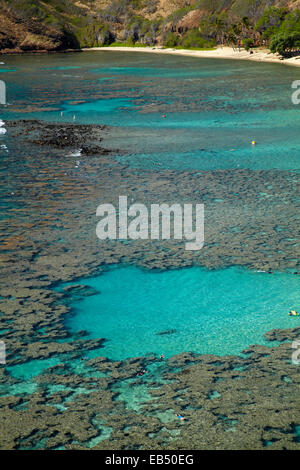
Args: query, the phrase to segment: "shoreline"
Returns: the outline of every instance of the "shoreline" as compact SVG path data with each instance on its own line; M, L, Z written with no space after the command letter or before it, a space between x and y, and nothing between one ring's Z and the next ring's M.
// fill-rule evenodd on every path
M282 58L280 55L271 53L268 49L254 49L252 55L244 49L239 51L227 46L223 47L219 47L213 50L203 50L183 49L165 48L161 46L145 47L133 47L121 46L113 47L108 46L104 47L97 47L77 49L70 49L55 51L40 50L24 51L10 50L0 51L0 56L15 55L37 55L41 54L45 55L52 54L63 54L96 51L136 52L160 54L176 55L190 57L212 59L235 60L242 60L256 62L282 64L296 67L300 67L300 55L289 58Z
M198 50L180 49L164 48L156 46L152 47L127 47L103 47L83 48L82 52L95 51L115 51L119 52L123 51L128 52L139 52L159 54L168 54L192 57L212 59L217 59L246 60L255 62L274 63L300 67L300 55L291 58L283 59L278 54L273 54L266 49L253 50L253 54L251 54L245 50L234 50L230 47L219 47L214 50Z

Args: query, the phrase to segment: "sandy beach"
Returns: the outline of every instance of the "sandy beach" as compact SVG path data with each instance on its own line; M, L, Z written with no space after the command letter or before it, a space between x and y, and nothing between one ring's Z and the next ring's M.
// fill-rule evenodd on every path
M243 49L239 51L230 47L220 47L214 50L196 50L180 49L164 48L156 46L157 47L103 47L85 48L84 51L109 51L142 52L161 54L168 54L181 55L200 58L215 58L222 59L245 60L249 60L258 62L277 63L294 66L300 66L300 55L287 59L283 59L277 54L272 54L266 49L254 49L252 54Z

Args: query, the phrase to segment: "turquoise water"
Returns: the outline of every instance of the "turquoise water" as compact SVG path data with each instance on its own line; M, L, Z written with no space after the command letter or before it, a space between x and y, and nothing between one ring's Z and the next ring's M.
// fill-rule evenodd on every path
M232 268L218 271L206 271L198 267L162 272L147 272L135 267L113 268L100 276L79 280L84 284L98 289L101 293L87 298L73 305L74 313L66 321L67 328L74 331L86 329L91 337L103 337L107 339L102 354L113 359L123 359L153 353L169 356L186 351L223 355L230 354L238 354L251 344L266 343L262 335L272 328L287 328L299 325L299 320L288 316L289 309L300 307L300 277L291 274L250 272L243 269Z
M53 357L48 359L27 361L29 362L13 366L12 368L7 368L8 371L12 372L14 377L25 378L29 379L38 375L45 370L58 364L59 362L58 358Z
M4 65L0 66L1 72L14 71L5 75L9 105L1 111L1 119L22 118L35 118L56 121L75 121L79 123L95 123L113 125L120 129L114 133L114 142L125 152L123 157L131 166L147 168L204 169L248 168L253 169L299 169L300 143L298 138L300 119L299 106L294 106L291 101L291 83L299 78L298 69L275 64L265 64L223 60L202 59L109 51L78 54L45 56L7 57ZM254 149L251 145L252 139L258 143ZM0 136L1 142L6 137ZM161 118L166 113L166 119Z
M14 378L30 380L33 379L42 373L47 369L58 365L64 363L72 366L72 370L73 372L86 377L103 377L105 374L88 367L81 359L71 358L67 355L62 355L58 356L54 356L48 359L41 359L43 360L36 359L28 361L28 362L7 367L6 369ZM99 348L91 351L85 352L84 357L91 359L100 355L102 351ZM18 384L15 388L23 387Z
M1 108L0 118L4 120L29 118L65 122L113 124L110 146L124 151L116 158L133 167L147 169L192 169L207 170L248 168L252 169L300 170L299 108L291 103L292 82L299 79L299 69L278 65L129 53L110 52L19 57L7 56L0 68L7 86L8 107ZM89 357L104 355L117 359L154 353L168 356L185 351L220 354L236 354L253 343L264 343L263 333L271 329L299 326L299 319L287 316L290 308L300 309L299 276L277 273L273 275L230 269L210 272L195 268L165 272L146 272L134 267L114 269L98 277L79 280L100 290L100 295L89 297L74 305L74 314L66 319L66 326L70 331L88 330L91 337L107 338L104 349L89 353ZM70 157L58 159L45 155L41 158L36 148L31 153L10 139L9 133L0 135L0 170L6 199L0 203L1 210L8 218L12 207L24 207L31 196L20 192L25 175L32 180L33 191L41 169L53 175L59 170L70 171ZM47 368L61 362L60 356L43 361L32 361L8 369L16 378L34 378ZM51 198L60 183L60 177L47 181L47 190ZM91 175L81 172L78 180L81 185ZM170 334L157 335L168 330L176 330ZM254 148L251 144L252 140L258 141ZM13 197L18 190L21 198Z

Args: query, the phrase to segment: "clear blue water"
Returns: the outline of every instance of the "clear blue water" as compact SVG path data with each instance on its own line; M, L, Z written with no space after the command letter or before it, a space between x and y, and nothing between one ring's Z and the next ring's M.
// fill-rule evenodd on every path
M8 106L1 109L0 119L40 119L65 122L94 123L113 125L111 146L125 151L117 158L133 167L152 169L160 168L212 170L221 169L259 169L300 170L300 143L299 138L300 108L291 104L291 83L299 78L299 69L280 65L141 54L111 52L18 57L7 56L0 70L7 85ZM100 290L100 295L87 298L74 306L74 315L68 317L66 324L71 331L87 329L92 337L103 337L108 340L100 354L118 359L152 353L170 355L184 351L193 351L197 353L237 354L251 343L264 343L263 334L270 329L298 326L300 319L287 316L290 308L300 309L299 277L293 275L256 273L233 269L209 272L196 268L157 273L143 271L132 267L112 270L98 277L79 280ZM33 182L40 169L32 164L36 150L29 156L18 151L8 134L0 135L0 169L6 193L10 196L24 176L24 168ZM18 377L34 377L48 367L60 363L60 357L46 361L34 361L10 369ZM47 169L68 166L71 158L65 162L49 158L45 165ZM22 204L12 198L1 203L8 217L10 207ZM51 195L60 179L48 182L47 189ZM177 330L173 335L160 335L155 333L172 329ZM258 141L254 148L251 144L252 140Z
M264 341L263 335L272 328L287 328L299 325L298 318L288 316L289 310L300 306L300 280L298 276L280 273L271 274L247 271L243 269L232 268L218 271L207 271L197 267L160 272L148 272L135 267L112 268L99 276L78 281L95 288L102 293L87 298L73 305L74 314L67 319L66 326L73 332L86 329L91 337L103 337L107 339L102 353L106 356L118 360L152 353L170 356L186 350L201 354L238 354L251 344L271 344ZM171 334L156 335L167 330L177 330Z
M276 64L264 64L242 61L215 60L110 51L79 54L45 56L7 57L0 69L5 76L9 106L1 111L1 118L37 118L55 121L73 121L74 115L77 123L97 123L117 126L113 139L124 151L124 159L132 166L151 168L198 169L239 168L262 169L299 169L300 154L299 129L300 119L299 106L294 106L291 101L291 83L299 78L298 69ZM258 141L254 149L251 145L252 140ZM161 118L166 113L166 119Z

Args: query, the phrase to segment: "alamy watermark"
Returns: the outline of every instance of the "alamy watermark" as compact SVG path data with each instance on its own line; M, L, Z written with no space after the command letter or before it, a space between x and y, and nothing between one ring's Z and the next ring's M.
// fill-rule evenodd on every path
M300 103L300 80L297 80L292 83L292 89L296 89L295 90L292 94L292 103L295 105L299 105Z
M292 355L292 363L296 365L300 365L300 340L297 340L292 342L292 348L295 349L295 350Z
M5 365L6 363L6 349L4 341L0 341L0 364Z
M6 105L6 83L4 81L0 80L0 105Z
M98 206L96 213L97 217L103 218L98 222L96 230L97 237L101 240L129 240L169 240L173 238L175 240L186 240L185 249L190 251L194 251L202 249L204 245L204 204L196 204L194 208L192 204L151 204L149 211L145 204L134 203L128 208L128 200L127 196L120 196L118 208L111 204L102 204Z

